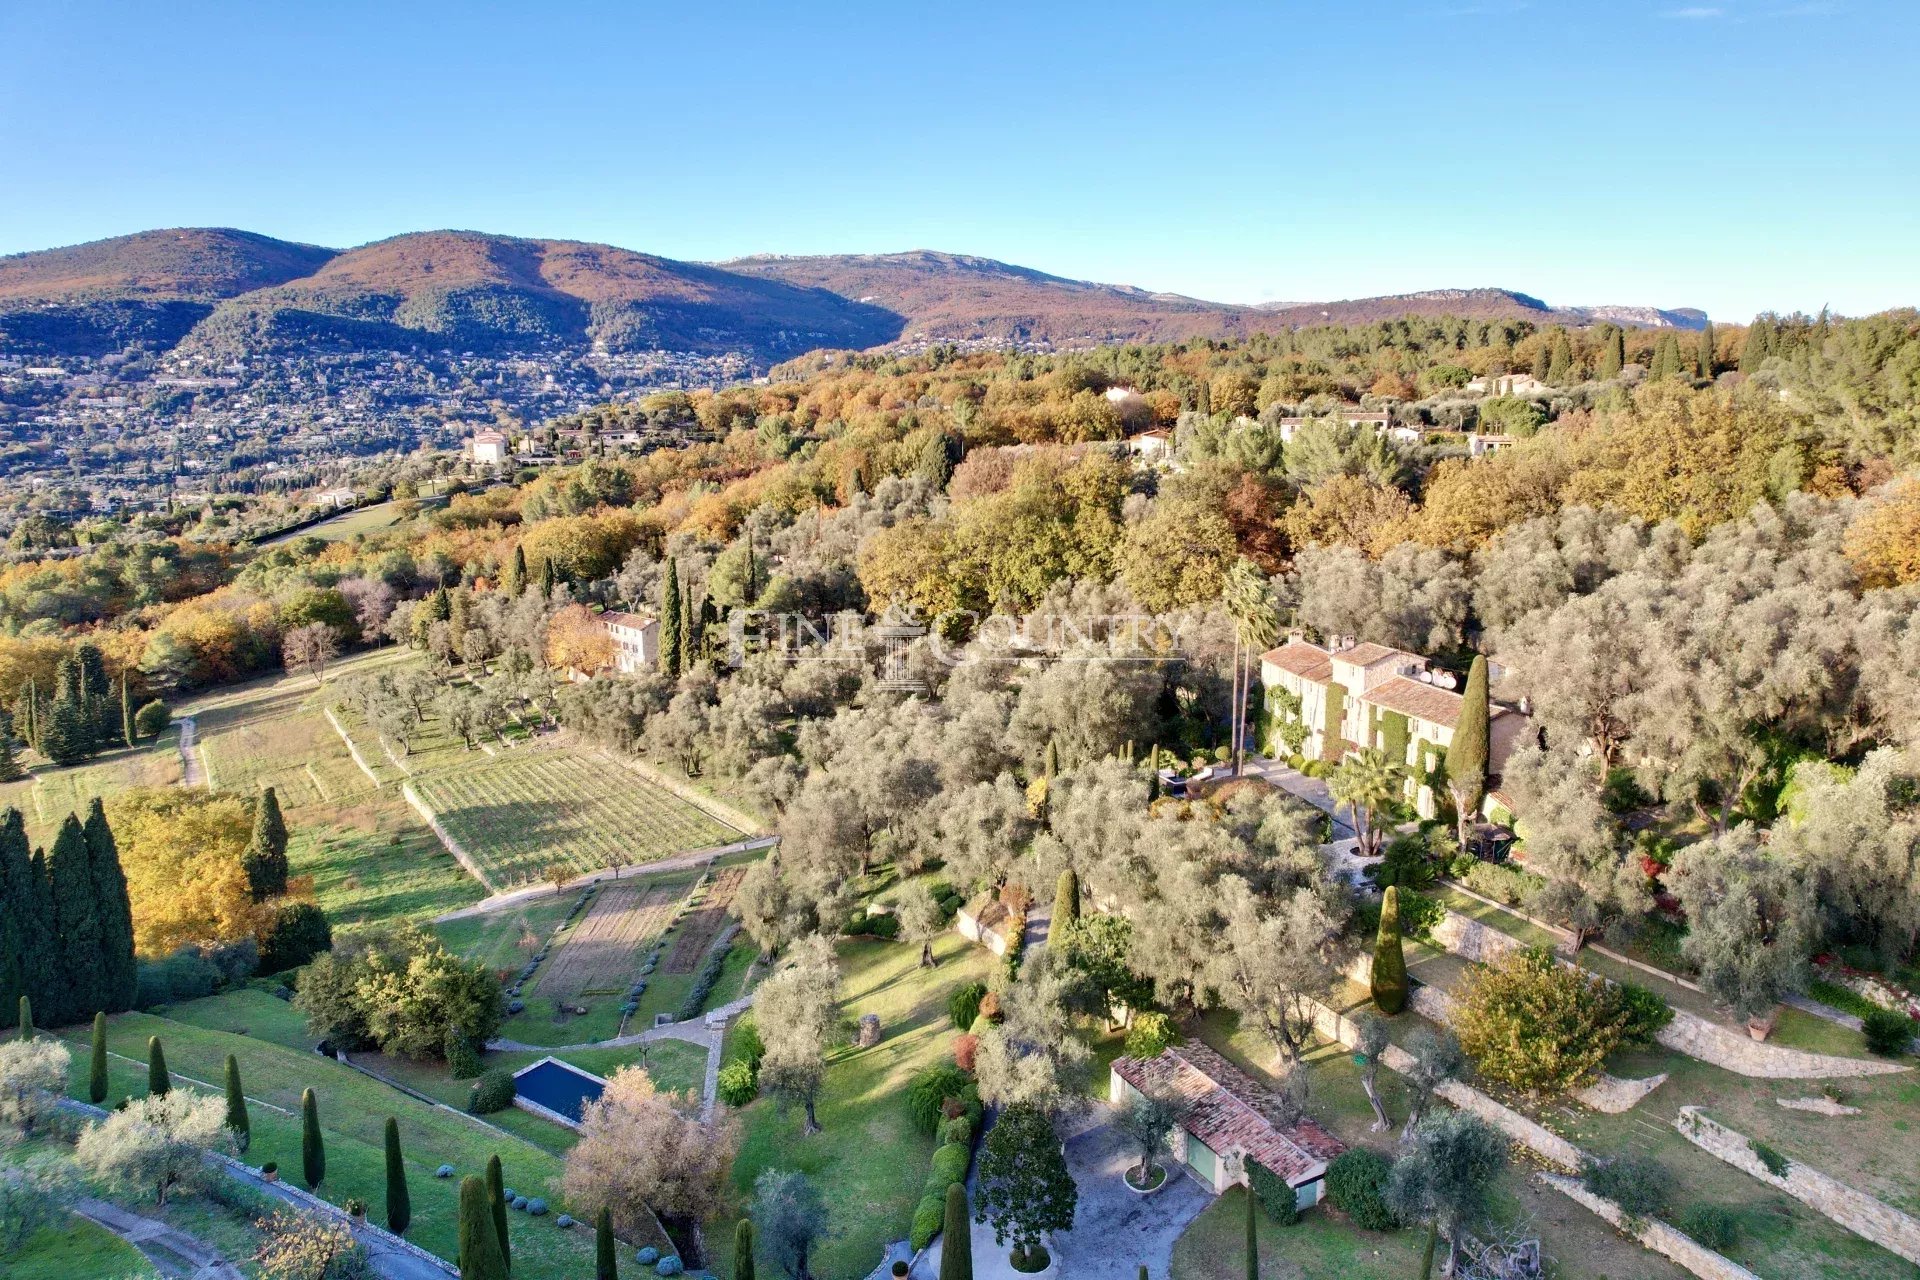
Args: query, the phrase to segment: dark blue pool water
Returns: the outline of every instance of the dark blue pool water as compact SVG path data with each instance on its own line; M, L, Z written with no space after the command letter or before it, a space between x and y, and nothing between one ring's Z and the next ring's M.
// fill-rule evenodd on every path
M516 1091L519 1096L577 1122L581 1119L583 1105L601 1096L606 1083L603 1079L559 1061L549 1059L534 1064L515 1074Z

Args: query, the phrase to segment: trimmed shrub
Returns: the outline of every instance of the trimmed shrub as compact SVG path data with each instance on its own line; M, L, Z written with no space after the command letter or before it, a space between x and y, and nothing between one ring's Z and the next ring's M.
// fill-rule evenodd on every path
M1398 886L1389 884L1384 891L1381 914L1376 938L1370 983L1372 999L1379 1010L1390 1017L1404 1011L1409 995L1409 981L1404 958L1400 928Z
M1136 1014L1123 1046L1126 1056L1138 1059L1149 1059L1157 1056L1171 1045L1178 1043L1179 1035L1168 1015L1153 1011Z
M975 1068L979 1042L979 1038L971 1033L956 1036L953 1042L953 1054L956 1065L962 1070L971 1073Z
M939 1136L943 1145L960 1144L971 1144L974 1130L974 1122L970 1115L963 1114L943 1121Z
M737 1020L734 1026L732 1040L734 1053L749 1062L756 1073L765 1053L764 1044L758 1032L756 1022L749 1014Z
M964 1181L970 1161L970 1148L963 1142L946 1144L937 1149L932 1160L932 1175L946 1183ZM958 1124L967 1119L963 1116L954 1118L950 1123ZM944 1185L941 1192L944 1197Z
M748 1059L736 1057L724 1064L718 1073L718 1095L721 1101L731 1107L743 1107L757 1098L757 1075Z
M475 1082L470 1091L469 1111L474 1114L488 1114L502 1110L512 1105L517 1092L512 1073L503 1068L495 1068L485 1071Z
M917 1252L925 1247L943 1228L945 1213L944 1191L938 1199L930 1195L922 1198L916 1206L913 1216L909 1240L910 1246Z
M948 1015L954 1027L964 1032L970 1030L980 1013L982 1001L988 991L984 984L976 982L959 987L953 991L948 1000Z
M1696 1204L1690 1206L1681 1213L1675 1225L1684 1233L1701 1244L1717 1251L1724 1251L1737 1241L1739 1234L1739 1219L1734 1212L1723 1206L1712 1204Z
M170 710L164 702L158 699L154 699L141 706L135 714L134 725L136 735L142 739L155 737L167 728L172 718Z
M1385 1202L1385 1190L1391 1175L1391 1162L1371 1149L1355 1147L1344 1152L1329 1165L1326 1177L1327 1198L1359 1226L1367 1230L1386 1231L1396 1229L1400 1223Z
M655 1266L656 1274L663 1276L676 1276L682 1274L684 1270L684 1265L680 1258L672 1254L661 1259Z
M312 902L282 903L274 909L270 921L260 936L258 969L263 973L275 973L306 964L317 955L331 949L333 941L330 923L322 910Z
M1673 1019L1675 1013L1669 1004L1652 990L1630 982L1621 982L1616 989L1622 1006L1627 1015L1627 1022L1622 1034L1621 1043L1627 1047L1647 1047L1654 1044L1659 1031L1665 1028Z
M658 1261L661 1255L657 1248L649 1245L641 1248L636 1255L636 1260L643 1265L651 1265Z
M943 1065L930 1068L914 1078L907 1091L907 1105L915 1130L930 1136L937 1132L943 1118L943 1103L950 1098L978 1097L971 1078L956 1066Z
M1915 1034L1915 1021L1900 1011L1882 1008L1876 1008L1862 1017L1862 1031L1866 1046L1873 1053L1885 1056L1893 1056L1904 1052Z
M1297 1223L1299 1216L1297 1193L1284 1179L1266 1168L1257 1161L1250 1158L1245 1163L1253 1193L1268 1216L1276 1225L1287 1226Z
M542 1216L550 1210L546 1199L535 1197L527 1200L525 1206L526 1211L533 1216Z
M1668 1169L1652 1158L1635 1152L1627 1152L1603 1162L1588 1161L1582 1171L1582 1179L1589 1191L1615 1203L1627 1214L1636 1218L1653 1218L1664 1212L1672 1200L1676 1186L1675 1178Z
M1542 877L1513 867L1480 861L1476 861L1465 877L1466 886L1484 896L1509 906L1518 907L1546 883Z

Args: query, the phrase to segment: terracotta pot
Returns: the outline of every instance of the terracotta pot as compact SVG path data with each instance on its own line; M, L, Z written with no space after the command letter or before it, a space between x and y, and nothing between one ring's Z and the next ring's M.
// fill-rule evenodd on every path
M1763 1015L1748 1020L1747 1027L1750 1037L1756 1041L1765 1041L1776 1026L1780 1011L1778 1005Z

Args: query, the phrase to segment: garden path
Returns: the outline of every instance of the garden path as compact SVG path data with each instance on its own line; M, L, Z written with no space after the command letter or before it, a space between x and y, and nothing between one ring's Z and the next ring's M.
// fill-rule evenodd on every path
M138 1215L98 1199L82 1198L73 1205L72 1212L106 1229L133 1246L164 1275L181 1280L245 1280L243 1272L222 1257L218 1250L197 1237L164 1223Z
M203 787L208 785L206 774L199 756L196 751L196 721L193 715L182 715L177 722L179 730L178 747L183 769L180 785L184 787Z

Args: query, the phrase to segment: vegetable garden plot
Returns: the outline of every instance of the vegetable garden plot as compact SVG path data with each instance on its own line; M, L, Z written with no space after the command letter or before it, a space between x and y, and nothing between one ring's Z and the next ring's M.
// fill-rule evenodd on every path
M747 867L724 868L714 873L702 904L688 914L663 961L664 972L671 974L690 974L696 970L725 926L729 915L728 908L745 876Z
M580 874L612 865L646 863L680 852L724 843L736 834L684 800L614 764L564 749L521 748L491 757L475 754L413 780L416 791L450 834L481 866L495 885L508 886L544 878L553 862L562 862Z
M641 951L669 925L684 890L684 885L603 885L583 918L569 931L541 974L536 989L539 995L563 1001L577 996L617 994L625 990L641 965Z

